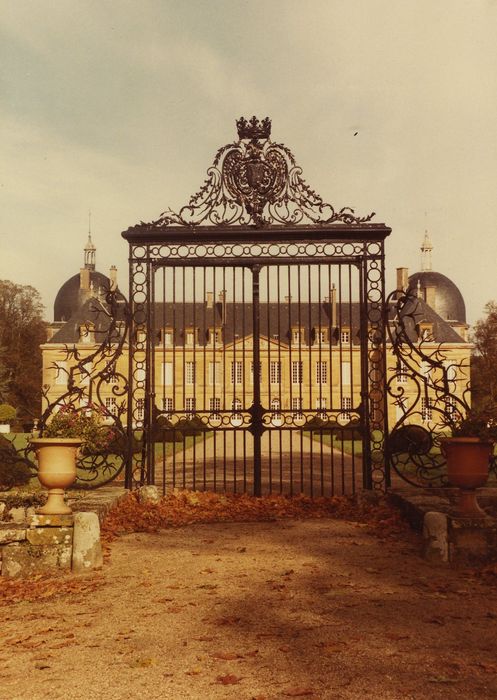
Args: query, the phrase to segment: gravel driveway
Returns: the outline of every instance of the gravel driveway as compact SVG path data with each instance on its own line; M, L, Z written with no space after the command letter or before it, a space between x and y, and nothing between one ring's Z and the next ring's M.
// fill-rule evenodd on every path
M304 697L338 700L478 699L497 698L497 591L466 575L428 564L418 556L418 544L411 539L381 540L363 524L332 520L194 525L153 534L129 534L116 540L102 572L76 582L73 593L48 592L46 600L19 601L0 608L0 696L1 700L76 699L218 699L267 700Z

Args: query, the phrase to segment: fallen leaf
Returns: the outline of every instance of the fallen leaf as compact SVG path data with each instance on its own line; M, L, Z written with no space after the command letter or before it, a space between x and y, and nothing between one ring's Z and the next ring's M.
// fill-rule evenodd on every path
M143 657L145 658L140 658L129 662L128 666L132 668L145 668L150 667L157 664L157 659L150 657Z
M289 689L284 692L284 695L291 697L309 696L314 695L314 690L311 688L301 688L295 687Z
M233 674L229 674L224 676L218 676L215 681L221 684L226 685L238 684L243 679L240 677L238 677Z
M234 660L238 659L243 658L243 656L239 654L230 652L216 652L212 654L212 657L223 660Z

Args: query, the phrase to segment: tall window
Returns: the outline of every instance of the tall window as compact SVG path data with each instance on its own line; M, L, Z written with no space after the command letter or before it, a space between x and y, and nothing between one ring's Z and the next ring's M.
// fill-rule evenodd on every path
M189 419L193 418L194 412L195 414L196 402L195 397L189 397L185 399L185 409L187 416Z
M341 381L343 386L350 386L351 382L351 362L341 362Z
M327 384L327 361L316 361L316 384Z
M168 413L172 413L173 411L173 401L172 397L163 397L162 400L162 410Z
M240 399L238 398L234 398L232 401L232 409L234 412L238 412L242 410L242 403Z
M214 385L219 384L220 380L220 362L209 362L208 379L209 385Z
M303 376L303 361L292 361L292 384L301 384Z
M283 417L280 412L280 402L279 398L272 398L270 406L272 412L271 421L274 426L281 426L283 423Z
M144 417L144 400L144 398L137 399L137 409L136 413L138 421L142 421Z
M221 407L221 401L219 397L214 397L209 399L209 409L211 413L216 413L220 411Z
M105 400L105 407L108 412L109 413L114 416L117 415L118 409L116 399L115 397L106 397Z
M188 385L195 385L195 362L191 361L185 362L185 383Z
M296 418L302 418L303 414L301 413L302 409L302 398L300 397L292 397L292 411L294 411L293 417Z
M278 361L270 361L270 384L281 384L281 363Z
M421 410L422 420L426 422L431 421L433 416L432 407L431 403L429 398L422 397L421 402Z
M345 396L341 398L341 420L350 420L351 418L352 401L351 397Z
M172 330L166 329L168 330L164 330L163 337L163 341L165 346L172 346L173 344L173 334Z
M162 384L165 386L171 386L173 383L173 365L170 361L162 364Z
M243 376L243 363L240 361L231 361L231 384L242 384Z
M405 364L400 360L399 361L396 371L396 378L397 384L406 384L408 379L407 368Z
M254 382L254 364L252 361L250 368L250 383L253 384ZM260 382L262 375L262 366L260 362L259 361L258 368L258 378Z
M446 398L445 405L445 412L447 416L454 417L456 413L456 401L454 397L450 396Z
M318 397L316 400L316 408L318 412L317 416L324 418L326 418L326 413L325 413L327 406L327 402L326 397Z

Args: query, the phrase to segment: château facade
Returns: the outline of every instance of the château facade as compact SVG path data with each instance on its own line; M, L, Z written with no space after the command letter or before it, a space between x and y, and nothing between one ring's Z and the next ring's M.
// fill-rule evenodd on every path
M361 326L359 304L351 300L343 301L333 283L322 299L304 303L288 296L283 301L260 303L259 367L255 367L252 357L253 308L249 301L243 303L232 301L226 291L206 291L202 300L155 303L152 321L153 351L149 364L149 384L154 387L153 409L157 415L184 417L204 416L213 428L227 418L235 428L253 402L254 373L260 373L261 403L265 411L267 425L277 427L290 420L307 422L314 417L325 420L332 415L339 425L352 425L360 410L363 367L360 350L367 341L368 328ZM91 403L97 399L109 414L125 413L126 397L118 386L129 375L127 341L121 338L123 351L106 379L100 374L108 361L108 354L98 351L109 324L106 291L117 287L116 268L111 268L108 278L95 270L96 251L90 236L84 251L84 267L61 287L54 304L54 321L49 327L47 342L42 345L45 406L63 399L72 383L81 389L81 401ZM426 235L422 247L422 270L409 277L406 267L397 270L397 289L410 290L417 302L412 325L412 342L423 347L424 356L443 350L444 364L454 397L463 391L468 382L471 345L468 341L464 302L458 289L449 279L431 269L431 243ZM419 397L419 386L412 376L413 366L403 366L386 345L386 378L389 383L388 424L395 425L415 400L420 407L411 421L429 425L438 420L438 413L433 409L438 397L427 390ZM134 381L143 385L143 398L138 398L132 425L139 428L143 419L147 383L144 369L134 368ZM421 374L435 371L420 359L415 371ZM392 305L389 323L395 325L395 310ZM137 328L137 342L146 329ZM119 320L115 342L124 323Z

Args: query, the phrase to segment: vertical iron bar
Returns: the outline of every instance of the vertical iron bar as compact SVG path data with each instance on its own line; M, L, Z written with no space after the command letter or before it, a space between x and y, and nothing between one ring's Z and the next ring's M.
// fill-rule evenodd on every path
M253 356L254 368L253 377L254 381L253 388L252 420L251 429L254 441L254 496L261 496L261 446L262 424L262 416L260 374L256 369L260 366L260 295L259 284L260 266L255 264L252 268L253 280L252 279L253 292Z

